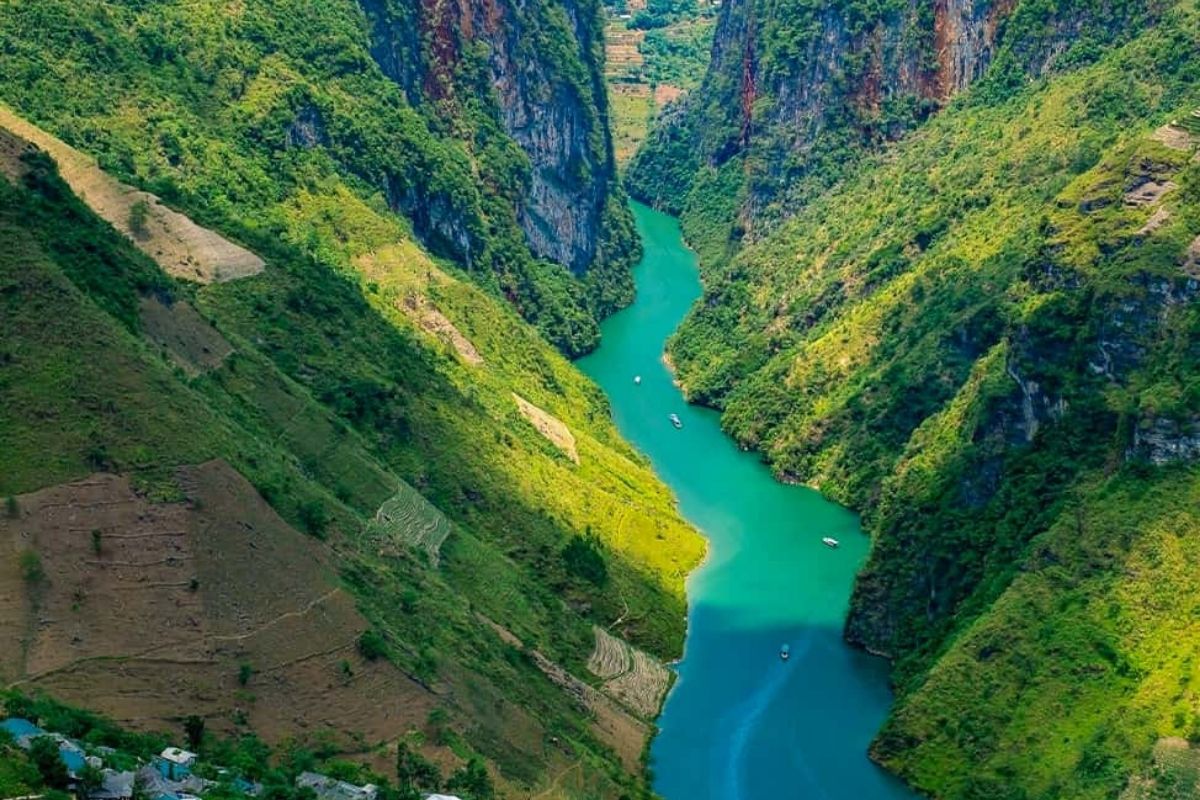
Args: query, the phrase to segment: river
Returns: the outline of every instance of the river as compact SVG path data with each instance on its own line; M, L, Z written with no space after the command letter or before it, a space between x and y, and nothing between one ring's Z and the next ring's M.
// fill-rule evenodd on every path
M885 717L890 700L886 663L846 647L840 634L855 573L869 546L855 515L811 490L777 483L755 454L741 452L721 430L716 412L687 405L662 361L664 344L701 292L695 256L685 247L676 220L635 203L634 212L646 255L636 270L637 302L604 322L602 347L578 363L608 394L617 426L651 461L658 474L676 493L682 513L709 541L708 559L688 580L689 630L677 681L666 702L651 753L655 790L668 800L758 800L769 797L842 800L911 799L912 793L866 758L867 745ZM841 547L832 550L821 543L825 535L839 539ZM674 429L667 414L678 413L684 428ZM780 648L790 646L790 660L780 660Z

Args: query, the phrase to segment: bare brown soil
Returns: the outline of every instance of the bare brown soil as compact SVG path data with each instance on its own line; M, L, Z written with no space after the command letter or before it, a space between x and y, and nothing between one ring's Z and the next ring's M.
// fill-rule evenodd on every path
M79 197L95 212L124 234L172 276L201 283L222 282L257 274L266 266L261 258L162 204L158 197L121 183L101 170L96 161L15 114L11 109L0 104L0 127L44 150L57 162L62 177ZM133 209L139 204L145 204L146 222L136 232L131 224Z
M1152 205L1160 201L1164 196L1179 186L1170 180L1159 181L1152 178L1148 178L1126 192L1123 199L1127 205L1136 206L1143 206Z
M1151 134L1150 138L1159 142L1172 149L1183 151L1189 151L1196 145L1196 139L1187 131L1182 128L1169 124L1161 127Z
M1120 796L1120 800L1148 800L1154 796L1164 797L1191 798L1200 797L1200 750L1190 745L1185 738L1169 737L1158 740L1153 749L1153 771L1169 781L1169 794L1156 793L1158 777L1147 775L1134 775Z
M201 713L215 730L230 730L240 715L269 742L308 732L330 735L348 749L392 738L421 723L435 703L432 694L388 663L364 661L355 644L366 623L339 584L320 544L289 527L233 468L218 461L178 471L188 502L154 505L135 494L124 477L100 474L18 498L19 516L0 521L0 638L22 646L0 657L3 682L41 688L64 700L98 710L136 728L173 728L184 714ZM22 552L36 552L42 575L30 578ZM244 687L237 680L241 664L249 664L254 673Z
M658 84L655 88L655 92L654 97L656 106L660 108L668 103L672 102L680 97L684 94L684 90L680 87L669 84Z
M139 310L143 330L148 337L163 348L172 361L193 377L219 367L229 355L233 353L233 348L225 338L187 302L181 301L167 305L155 296L141 298Z
M557 447L575 463L579 464L579 458L574 437L566 424L547 412L514 393L513 397L521 414L530 422L539 433Z
M423 329L450 345L465 362L473 366L482 365L484 360L469 339L460 332L448 318L425 298L417 296L405 302L402 311L415 319Z
M1147 235L1152 233L1157 230L1170 219L1171 213L1164 207L1158 207L1154 212L1146 223L1137 231L1138 235Z

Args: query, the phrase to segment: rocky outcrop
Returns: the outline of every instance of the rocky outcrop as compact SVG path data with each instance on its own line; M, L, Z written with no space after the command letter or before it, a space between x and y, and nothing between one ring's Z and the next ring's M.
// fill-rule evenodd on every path
M1200 416L1193 416L1183 420L1160 417L1151 417L1142 421L1135 430L1130 454L1135 457L1145 459L1157 466L1164 466L1176 463L1190 463L1200 460Z
M372 55L385 74L401 85L413 106L433 109L440 122L458 134L476 126L475 147L494 134L486 129L490 122L474 118L481 110L515 144L523 158L516 186L497 186L498 191L510 199L531 251L583 275L602 249L605 204L617 189L611 143L606 126L606 98L602 76L602 30L597 4L584 0L529 4L507 0L360 0L372 25ZM425 224L459 249L470 244L448 230L454 224L436 209L430 209ZM396 202L411 209L417 205L407 194L399 192Z

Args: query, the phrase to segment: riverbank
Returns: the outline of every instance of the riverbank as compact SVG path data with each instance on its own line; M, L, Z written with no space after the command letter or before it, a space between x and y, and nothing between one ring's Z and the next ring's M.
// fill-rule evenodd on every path
M622 433L648 456L657 474L675 491L681 512L709 539L708 558L688 579L689 613L688 636L675 685L665 705L650 755L656 790L668 800L751 798L785 791L793 796L893 800L912 797L909 790L867 760L867 746L886 715L890 700L886 663L843 644L841 628L855 574L869 546L855 515L806 488L779 483L754 453L742 452L721 430L717 412L687 404L662 357L665 342L701 292L695 256L684 246L677 223L667 216L635 204L635 214L646 255L635 271L637 301L604 323L602 347L578 363L609 395L615 420ZM840 540L842 546L832 550L821 543L826 535ZM786 662L778 654L785 643L791 650ZM683 427L675 428L667 415L677 414Z

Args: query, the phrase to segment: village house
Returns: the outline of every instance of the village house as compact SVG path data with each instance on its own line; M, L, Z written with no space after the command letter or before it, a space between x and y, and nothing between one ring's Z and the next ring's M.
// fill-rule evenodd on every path
M87 764L86 756L80 744L60 734L47 732L28 720L15 717L0 721L0 730L6 731L18 747L28 751L33 740L42 737L48 737L54 740L58 745L60 757L64 763L70 776L74 778L78 777Z
M182 781L191 774L191 769L198 758L197 754L174 747L166 747L155 760L154 764L164 779L172 781Z
M360 787L346 782L313 772L304 772L296 779L296 786L300 788L309 788L313 790L319 800L376 800L378 789L374 784L368 784Z

